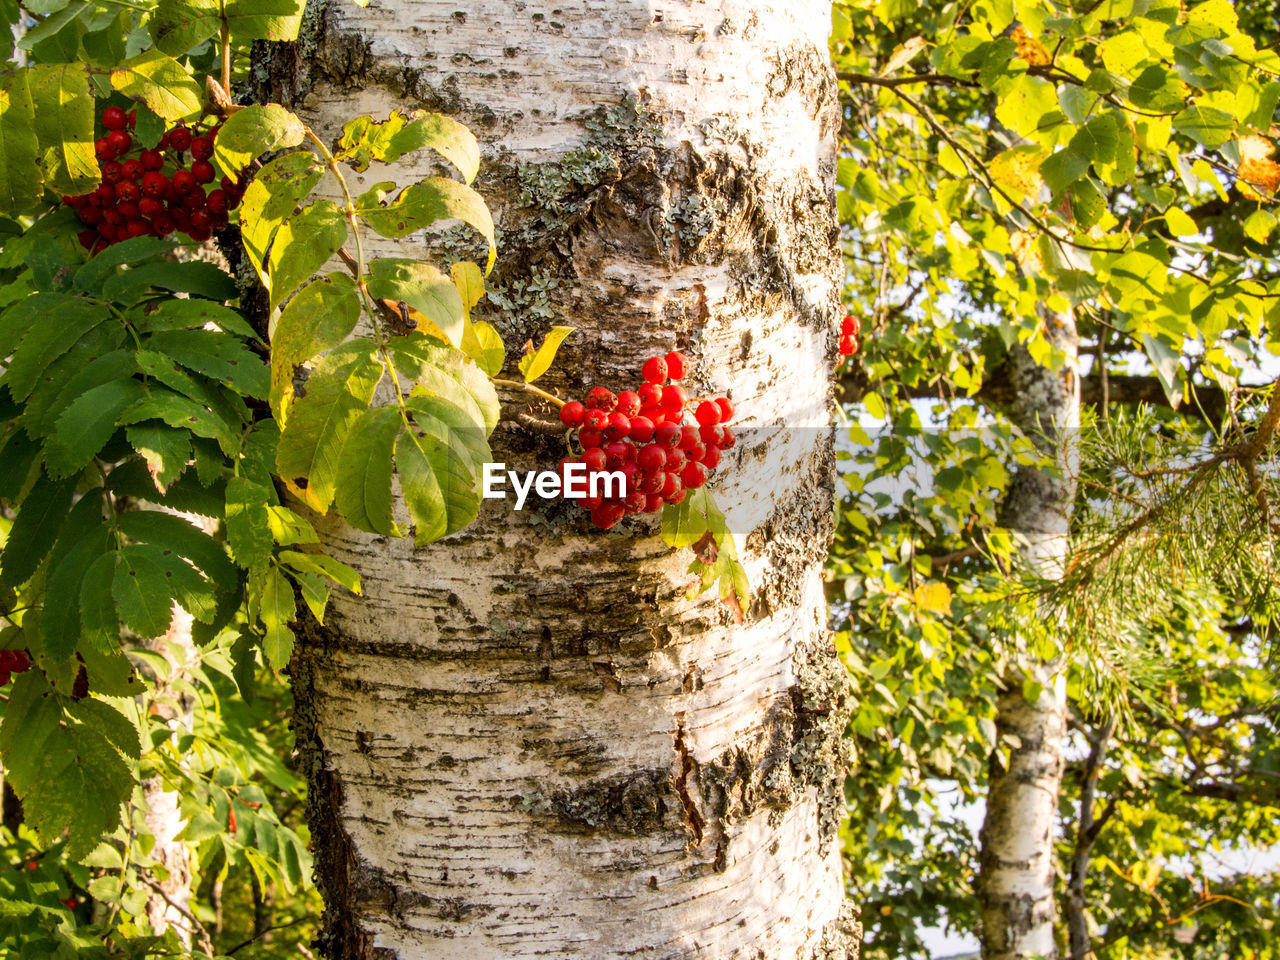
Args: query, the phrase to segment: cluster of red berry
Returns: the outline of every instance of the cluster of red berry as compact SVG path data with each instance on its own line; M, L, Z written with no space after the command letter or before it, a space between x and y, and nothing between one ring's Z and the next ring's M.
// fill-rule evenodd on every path
M128 131L134 127L137 113L112 105L103 110L102 125L108 132L94 143L103 182L94 191L78 196L63 196L63 202L74 209L87 228L77 236L82 246L94 252L128 238L149 235L162 237L178 231L201 243L211 237L214 231L228 225L228 211L240 203L245 187L245 171L236 179L224 176L216 189L205 190L217 178L211 159L218 125L194 130L181 125L168 129L154 149L141 149Z
M859 337L861 330L860 318L852 314L847 314L842 320L840 337L838 349L842 359L856 353L859 347Z
M0 686L7 684L11 678L11 674L16 674L24 672L30 668L31 662L27 653L22 650L0 650Z
M721 451L733 447L737 439L728 424L735 410L728 399L690 400L682 387L673 382L683 377L689 363L680 352L649 358L642 367L643 382L636 391L627 390L615 395L603 386L590 389L585 403L576 400L565 404L560 411L561 423L575 431L583 453L561 460L562 478L569 463L585 464L589 490L592 476L617 471L627 477L624 494L608 498L593 494L576 500L597 526L608 529L626 514L658 511L667 503L682 503L688 489L701 487L720 461ZM696 423L684 423L686 411L692 409Z

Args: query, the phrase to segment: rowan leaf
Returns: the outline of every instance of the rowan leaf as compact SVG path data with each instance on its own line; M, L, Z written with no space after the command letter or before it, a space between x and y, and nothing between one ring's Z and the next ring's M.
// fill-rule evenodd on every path
M551 366L562 342L576 328L565 326L554 326L545 336L541 346L535 350L531 350L521 357L518 367L526 383L530 383L542 376Z
M296 617L296 604L292 587L280 568L273 565L267 572L262 590L259 614L265 630L263 649L269 664L274 670L280 670L288 665L295 639L294 633L287 624Z
M40 65L29 68L29 87L34 114L34 128L40 151L40 162L47 185L56 192L64 194L81 194L93 189L101 179L94 147L94 103L89 84L89 76L83 65L65 63Z
M40 475L19 507L0 556L0 583L16 587L29 579L52 547L67 517L76 483L74 478L57 482Z
M25 400L47 368L99 325L110 319L110 314L105 306L77 298L47 299L38 295L29 299L36 302L23 311L16 306L5 313L6 322L13 316L13 323L24 323L27 329L8 364L8 368L0 377L0 382L6 383L13 398L18 401ZM31 310L53 307L56 301L57 323L32 315Z
M278 554L281 562L296 570L325 576L354 594L359 595L361 591L361 582L358 572L353 568L325 554L283 550Z
M497 423L500 410L495 388L487 376L463 354L419 333L393 338L388 343L398 370L415 382L410 391L414 396L435 396L445 398L467 413L468 419L483 429L484 436L491 434Z
M305 127L296 115L278 104L249 105L231 114L223 124L215 140L213 161L223 174L235 178L252 160L265 154L300 145L305 138Z
M466 321L462 299L452 281L437 268L425 262L405 259L382 258L374 261L370 266L369 291L372 296L398 302L402 301L421 313L439 329L453 346L461 347Z
M243 477L233 477L228 481L225 496L225 517L228 545L237 564L243 568L252 569L266 565L274 544L268 524L268 506L274 498L270 489Z
M39 158L39 147L35 129L34 107L28 83L28 71L16 70L0 84L0 209L18 213L30 211L41 198L41 182L30 173L36 169Z
M482 197L469 186L449 178L431 177L406 187L393 201L384 203L382 185L377 186L358 197L355 204L357 213L373 230L388 238L401 238L440 221L457 219L473 227L487 240L489 252L485 273L491 268L496 257L496 242L492 217Z
M403 424L398 406L382 406L365 410L355 421L346 435L339 458L335 491L335 507L348 523L361 530L397 537L402 535L393 520L391 482L393 470L392 458L396 437Z
M360 300L353 281L346 274L332 273L309 284L293 297L282 312L272 334L270 404L278 420L285 421L284 413L293 394L292 380L296 366L336 346L350 335L360 316Z
M122 513L117 520L118 528L132 540L153 544L188 560L220 589L227 589L238 585L238 573L221 545L208 534L183 517L155 510L133 510Z
M348 236L346 215L333 201L322 199L312 204L280 225L271 244L267 270L270 299L269 307L272 311L329 261L346 241Z
M123 339L113 325L101 325L89 336L81 339L70 351L49 367L28 400L23 420L28 431L41 436L49 436L57 427L58 417L80 397L92 389L113 381L126 381L139 370L132 350L110 348Z
M239 295L234 280L223 270L211 263L199 260L181 262L155 262L147 263L116 273L103 283L101 295L104 299L122 303L134 303L153 288L183 293L216 301L233 299Z
M232 42L256 40L291 41L297 38L303 5L301 0L227 0L225 7L217 0L160 0L148 21L148 29L157 48L172 56L180 56L219 32L222 16L226 17Z
M92 460L116 431L118 419L123 412L145 395L142 383L131 379L113 380L90 389L82 394L64 410L58 418L56 431L45 447L46 463L52 476L58 478L73 475Z
M321 512L326 511L333 500L340 452L348 431L356 419L370 404L374 390L385 371L369 341L346 341L322 358L311 371L305 395L295 401L277 447L277 468L280 475L298 486L311 506Z
M185 470L192 455L190 435L187 431L159 425L135 424L126 428L126 437L137 453L144 458L148 470L157 488L161 493Z
M164 120L171 122L194 116L201 110L201 87L192 74L175 59L156 49L150 49L125 61L110 73L110 81L113 88L123 94L146 104L149 109Z
M185 367L215 381L227 384L243 396L265 399L268 393L270 377L267 366L246 342L218 331L185 329L164 331L152 335L143 342L148 350L163 354Z
M81 581L78 606L81 634L88 646L101 652L108 653L117 649L120 623L112 590L118 559L117 554L113 551L98 556L86 571Z
M239 429L225 414L187 396L153 384L146 395L121 415L119 422L126 426L157 418L171 427L186 429L196 436L215 440L229 456L238 449ZM172 364L168 359L154 354L150 358L140 352L139 359L146 371L150 359L158 357L157 364L162 361Z
M405 154L429 146L455 166L470 185L478 172L480 156L478 144L469 129L457 121L439 114L427 114L420 111L408 115L394 110L385 121L375 121L369 116L356 117L345 125L338 146L338 159L349 160L357 171L363 172L371 161L393 162Z
M396 465L399 473L404 500L415 527L415 542L422 545L461 529L474 520L479 511L480 499L476 478L448 446L430 435L419 437L414 430L405 430L400 436L396 446Z
M95 561L107 552L110 541L110 533L99 517L99 525L62 555L53 559L45 583L44 607L40 623L46 656L54 660L67 660L74 652L81 633L80 601L83 582L88 571ZM98 499L100 511L101 500L95 493L87 498L88 502Z
M308 151L299 151L276 158L264 165L247 187L238 210L238 217L244 248L265 286L268 281L264 268L271 242L278 228L294 211L301 200L308 195L319 181L324 169L314 154Z
M157 302L147 304L147 309L134 311L130 315L130 320L139 332L156 333L172 330L204 329L210 324L216 325L223 333L246 340L261 340L258 334L238 312L212 300L196 298L181 299L175 298L165 298ZM94 262L104 254L98 254L89 263ZM112 246L107 252L117 248Z

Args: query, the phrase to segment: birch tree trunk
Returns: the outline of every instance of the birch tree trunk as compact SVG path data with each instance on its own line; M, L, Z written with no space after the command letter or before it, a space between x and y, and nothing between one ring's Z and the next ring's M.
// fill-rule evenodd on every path
M687 599L689 558L664 547L651 520L605 535L571 505L488 502L475 525L424 550L327 525L326 547L362 572L365 596L346 599L299 645L293 666L299 740L311 780L311 824L326 915L322 946L329 957L437 957L856 958L859 928L843 894L837 834L845 770L846 681L828 634L821 571L832 529L831 363L842 271L834 212L836 89L826 46L831 13L827 0L674 2L386 0L361 10L348 2L308 11L309 33L258 71L269 97L295 107L326 136L354 115L417 107L454 114L488 145L479 187L501 226L500 256L479 314L502 331L511 358L555 323L577 327L544 386L581 396L588 386L633 387L644 357L680 348L693 359L695 391L730 395L744 428L713 489L743 552L754 596L744 625L711 592ZM554 468L564 446L506 419L495 434L495 458L521 470ZM385 243L376 253L460 255L463 238ZM404 168L401 183L430 171Z
M1066 734L1066 688L1058 661L1043 661L1020 649L1002 679L1003 689L997 701L997 744L1008 749L1008 765L1001 762L998 750L991 756L985 818L980 837L981 850L979 890L982 914L982 952L985 960L1014 960L1033 957L1055 958L1058 954L1054 936L1056 865L1054 834L1063 769L1062 751ZM1079 429L1078 339L1072 316L1043 311L1047 340L1067 358L1058 370L1038 365L1021 343L1011 350L1007 362L1011 392L1010 418L1054 463L1057 475L1022 466L1015 475L1002 510L1002 524L1023 536L1023 560L1040 577L1053 578L1061 574L1067 554L1070 517L1076 489L1076 447ZM1042 689L1034 702L1024 695L1023 680L1028 678Z

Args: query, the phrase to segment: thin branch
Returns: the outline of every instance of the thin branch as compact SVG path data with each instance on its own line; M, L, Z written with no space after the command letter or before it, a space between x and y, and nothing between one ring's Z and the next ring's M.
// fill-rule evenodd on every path
M931 73L910 75L898 77L884 77L848 72L838 71L836 75L839 80L855 85L868 85L892 89L902 86L922 83L947 87L976 88L980 86L977 82L942 74Z

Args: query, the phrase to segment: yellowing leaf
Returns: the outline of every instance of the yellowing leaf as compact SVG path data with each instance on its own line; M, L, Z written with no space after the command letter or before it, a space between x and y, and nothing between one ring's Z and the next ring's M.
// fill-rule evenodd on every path
M523 374L526 383L530 383L540 377L549 369L562 342L576 328L564 326L556 326L545 336L542 346L535 351L531 349L519 360L519 370Z
M1040 166L1047 156L1046 152L1039 148L1023 146L1003 151L990 161L989 171L993 179L1015 199L1029 198L1034 201L1040 192L1043 182L1040 172Z
M950 589L945 583L937 582L931 582L918 587L915 592L915 604L923 612L941 615L949 615L951 610L951 603L952 595Z
M1053 59L1046 48L1035 38L1030 35L1023 26L1017 26L1011 33L1011 37L1017 45L1017 55L1032 65L1048 65Z

